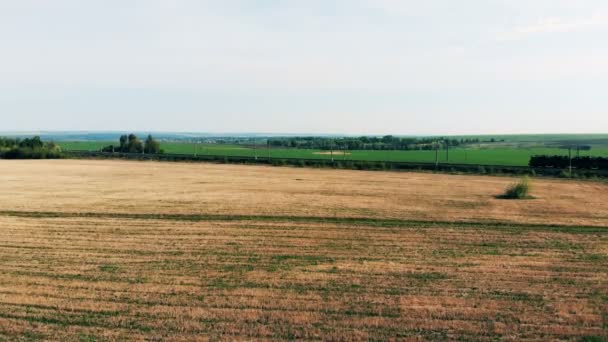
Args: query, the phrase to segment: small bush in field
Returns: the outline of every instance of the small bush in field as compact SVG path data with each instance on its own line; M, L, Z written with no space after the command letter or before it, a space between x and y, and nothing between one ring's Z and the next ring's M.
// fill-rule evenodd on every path
M527 199L532 198L530 195L531 187L529 179L526 175L518 182L509 186L503 195L498 197L505 199Z

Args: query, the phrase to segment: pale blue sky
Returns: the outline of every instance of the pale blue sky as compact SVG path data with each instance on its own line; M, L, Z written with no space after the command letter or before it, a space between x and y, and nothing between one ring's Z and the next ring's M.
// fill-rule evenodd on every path
M332 133L367 134L435 134L608 132L608 1L580 0L280 0L52 0L0 0L0 131L75 130Z

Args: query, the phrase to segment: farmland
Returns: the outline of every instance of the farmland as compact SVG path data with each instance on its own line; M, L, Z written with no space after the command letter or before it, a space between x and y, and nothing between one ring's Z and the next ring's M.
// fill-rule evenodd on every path
M0 339L112 340L117 339L296 339L385 340L399 338L493 340L606 338L608 327L608 189L605 183L552 180L534 180L534 200L507 201L496 198L514 179L495 177L281 168L253 166L116 161L64 160L56 161L0 161L0 235Z
M531 156L536 155L568 155L568 150L559 148L534 145L533 146L498 145L482 145L463 148L453 148L447 154L445 150L438 151L438 159L440 163L517 166L527 166ZM166 153L191 155L195 153L202 155L259 157L317 159L331 159L332 155L327 151L303 149L277 148L266 149L266 145L261 145L256 148L250 146L227 144L197 144L181 142L163 142L162 147ZM345 153L336 150L332 158L343 160L381 161L390 162L406 162L429 163L435 162L435 151L388 151L366 150L355 150ZM93 141L85 142L59 142L63 149L70 150L98 151L103 147L112 144L111 142ZM580 151L580 156L599 156L608 157L608 146L600 145L589 151Z

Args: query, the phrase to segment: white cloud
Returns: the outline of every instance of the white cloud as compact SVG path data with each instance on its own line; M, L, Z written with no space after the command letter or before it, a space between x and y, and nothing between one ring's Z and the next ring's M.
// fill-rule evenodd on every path
M531 36L554 33L578 32L608 28L608 15L600 14L595 14L587 18L567 19L560 17L548 17L540 19L536 23L529 25L515 28L509 31L503 32L498 35L498 40L504 41L507 40L515 40L524 39Z

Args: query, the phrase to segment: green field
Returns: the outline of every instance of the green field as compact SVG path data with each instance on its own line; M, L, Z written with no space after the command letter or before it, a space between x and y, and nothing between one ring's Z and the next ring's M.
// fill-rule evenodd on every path
M498 165L513 166L527 166L531 155L568 155L568 150L555 147L519 147L498 145L492 148L486 145L463 148L450 149L448 156L445 150L438 151L439 163ZM198 155L230 156L251 156L281 158L332 159L328 151L297 149L273 148L268 150L265 145L256 149L246 146L214 144L197 144L174 142L163 142L161 146L167 154L195 154L195 148ZM356 150L348 151L345 156L341 151L334 153L333 158L337 160L352 160L431 163L435 162L435 151L386 151ZM98 151L104 146L110 145L110 142L95 141L93 142L60 142L61 147L65 150L75 150ZM608 147L593 147L590 151L580 151L580 156L608 156Z

